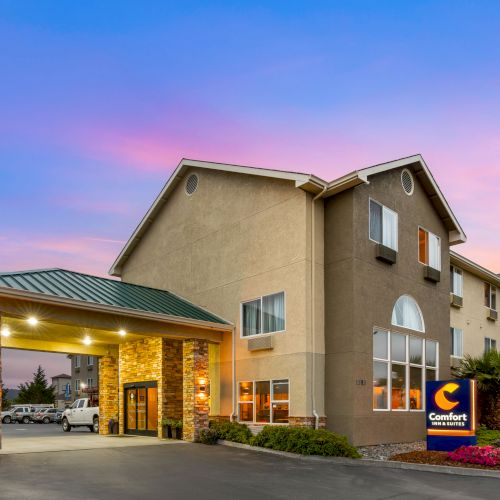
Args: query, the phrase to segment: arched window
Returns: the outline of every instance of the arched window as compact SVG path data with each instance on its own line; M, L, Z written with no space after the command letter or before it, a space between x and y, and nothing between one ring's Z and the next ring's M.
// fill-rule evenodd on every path
M425 332L425 327L423 317L420 309L416 301L410 295L402 295L395 303L392 314L392 325L401 327L421 332Z

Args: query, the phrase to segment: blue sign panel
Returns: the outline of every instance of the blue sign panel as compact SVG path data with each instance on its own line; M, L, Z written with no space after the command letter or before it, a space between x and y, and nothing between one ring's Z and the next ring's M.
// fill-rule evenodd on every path
M464 445L476 445L476 386L474 380L464 379L457 380L437 381L427 381L426 386L426 410L427 450L452 451Z

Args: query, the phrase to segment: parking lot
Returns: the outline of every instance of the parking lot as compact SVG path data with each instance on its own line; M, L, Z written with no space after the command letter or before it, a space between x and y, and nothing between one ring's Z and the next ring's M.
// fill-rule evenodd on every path
M83 427L75 428L69 433L64 433L60 425L54 423L46 424L39 424L35 423L25 424L19 424L2 424L2 432L3 438L6 442L11 439L39 437L63 436L70 438L73 436L77 437L82 434L91 434L88 428Z

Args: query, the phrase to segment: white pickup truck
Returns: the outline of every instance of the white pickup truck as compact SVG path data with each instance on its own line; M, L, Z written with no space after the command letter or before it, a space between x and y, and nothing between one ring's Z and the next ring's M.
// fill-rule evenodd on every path
M72 427L76 427L85 426L89 428L91 432L99 433L99 407L93 405L92 401L88 398L82 398L75 401L71 407L65 410L62 416L62 427L63 431L68 432L70 431Z

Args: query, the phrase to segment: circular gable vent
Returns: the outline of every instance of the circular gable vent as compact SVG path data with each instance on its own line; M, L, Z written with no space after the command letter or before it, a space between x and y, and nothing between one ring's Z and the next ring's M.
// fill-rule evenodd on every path
M404 190L407 195L412 195L414 190L414 182L413 177L409 170L408 169L404 169L401 174L401 179L402 185Z
M185 190L188 195L192 195L197 189L198 185L198 176L195 174L193 174L188 177L186 181Z

